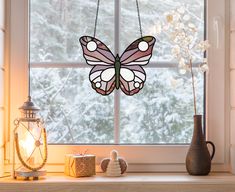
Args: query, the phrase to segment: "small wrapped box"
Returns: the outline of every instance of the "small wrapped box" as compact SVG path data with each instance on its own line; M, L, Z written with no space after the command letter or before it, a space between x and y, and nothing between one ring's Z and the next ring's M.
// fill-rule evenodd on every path
M72 154L69 154L65 155L65 174L69 176L76 177L85 177L92 176L96 174L95 166L95 155L80 155Z

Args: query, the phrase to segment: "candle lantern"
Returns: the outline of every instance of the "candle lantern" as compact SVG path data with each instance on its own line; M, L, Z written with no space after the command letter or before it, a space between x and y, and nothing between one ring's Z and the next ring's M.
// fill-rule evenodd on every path
M13 176L15 179L19 177L24 177L22 178L28 179L32 177L35 181L38 177L46 175L46 170L43 169L47 159L47 140L46 131L43 125L43 121L37 117L37 112L40 110L34 104L31 100L31 98L29 95L28 99L19 109L21 113L21 117L14 121L15 126L14 131L13 167ZM17 154L17 159L16 157Z

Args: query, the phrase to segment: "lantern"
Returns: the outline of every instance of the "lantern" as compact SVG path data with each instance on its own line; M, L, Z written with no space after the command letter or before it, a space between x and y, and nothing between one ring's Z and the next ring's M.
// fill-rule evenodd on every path
M22 177L28 180L31 176L35 181L41 176L45 176L47 171L42 169L46 163L47 157L47 140L46 131L43 125L43 121L37 117L37 112L40 110L34 104L31 100L31 98L29 95L28 99L19 109L21 113L21 117L14 121L15 126L14 131L13 167L13 177L15 178ZM16 154L18 158L15 158Z

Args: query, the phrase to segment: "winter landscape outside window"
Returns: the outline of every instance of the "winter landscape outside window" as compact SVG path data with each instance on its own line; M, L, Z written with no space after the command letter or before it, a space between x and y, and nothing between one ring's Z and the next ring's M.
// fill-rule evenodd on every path
M140 11L144 35L153 35L157 39L151 63L145 69L147 76L145 86L138 95L130 97L117 91L108 96L100 96L91 88L88 76L91 68L85 63L79 42L79 38L83 35L93 35L96 6L96 0L83 1L79 0L31 0L30 27L31 34L30 45L32 97L41 109L41 114L45 121L48 132L48 141L51 143L72 144L76 143L93 144L176 144L189 143L191 138L193 125L193 101L190 74L181 75L171 53L171 45L161 24L167 11L184 5L192 20L199 30L199 36L204 39L204 0L195 1L189 0L162 0L156 1L140 0ZM101 0L97 31L97 37L105 43L112 51L117 50L121 54L128 45L139 37L139 31L135 0L120 0L120 9L116 7L115 1ZM204 83L203 75L196 71L198 107L198 112L203 114L203 93ZM119 19L114 16L118 13Z

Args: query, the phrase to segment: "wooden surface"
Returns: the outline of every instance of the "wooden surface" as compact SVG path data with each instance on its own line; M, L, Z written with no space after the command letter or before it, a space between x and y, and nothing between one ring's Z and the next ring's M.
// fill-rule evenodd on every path
M189 176L188 174L172 173L129 173L122 177L113 178L107 177L101 174L93 177L79 178L74 178L58 174L49 174L46 178L36 181L32 181L14 180L10 178L4 178L0 179L0 192L159 192L206 192L235 192L235 177L234 175L222 173L212 174L209 176Z

